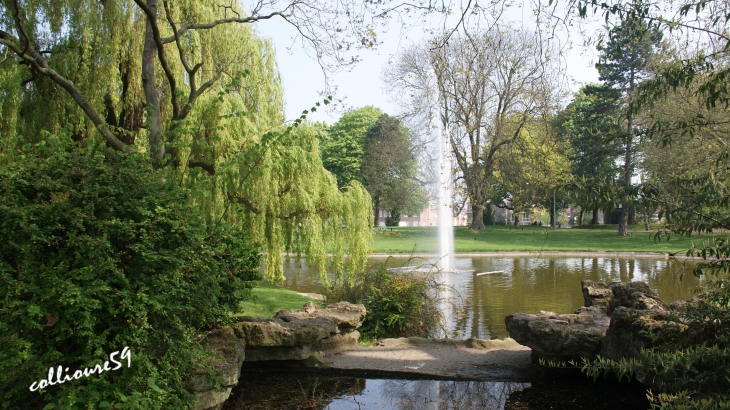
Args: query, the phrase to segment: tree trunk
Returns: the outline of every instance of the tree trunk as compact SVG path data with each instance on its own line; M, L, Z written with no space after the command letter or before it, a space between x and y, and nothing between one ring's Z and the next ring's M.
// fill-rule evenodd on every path
M618 235L621 236L627 236L627 219L628 213L626 207L627 206L622 206L620 210L619 220Z
M154 35L151 21L147 17L142 62L142 77L143 85L146 101L146 108L148 116L148 139L151 158L155 167L160 167L165 153L164 141L162 132L161 117L161 112L158 91L156 87L155 66L157 47L154 39ZM156 17L157 11L157 0L147 0L147 5Z
M550 225L552 228L556 228L556 221L555 214L554 212L550 212Z
M630 224L636 224L636 210L635 206L631 205L629 208L628 213L628 219L627 223Z
M627 136L625 151L625 159L623 181L624 189L628 190L631 183L632 140L630 132L631 128L631 118L629 115L628 126L629 132ZM629 204L625 198L621 207L619 219L618 236L627 236L627 231Z
M598 222L598 209L597 207L592 209L592 218L590 224L592 225L596 225Z
M627 121L627 129L625 153L624 173L623 178L624 188L628 191L631 183L632 165L632 144L633 140L632 135L632 115L629 111ZM629 201L624 200L619 219L619 223L618 236L627 236L627 229L629 206ZM635 74L633 67L630 72L629 92L628 96L632 94L634 88Z
M373 220L374 227L378 227L378 221L380 210L380 201L379 196L375 196L377 197L373 198L374 202L374 222Z
M484 206L478 206L472 205L472 220L471 224L470 229L479 231L485 229L483 218Z
M584 212L584 208L582 206L581 208L578 219L578 226L581 226L583 223Z

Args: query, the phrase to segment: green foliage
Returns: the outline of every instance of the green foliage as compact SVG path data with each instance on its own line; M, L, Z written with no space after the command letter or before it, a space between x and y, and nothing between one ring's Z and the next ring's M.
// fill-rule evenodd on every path
M597 46L600 56L596 67L599 72L599 78L609 86L623 93L625 97L631 98L636 86L649 76L649 63L661 38L661 32L647 24L644 20L628 16L608 29L606 42L600 42ZM631 179L633 175L636 161L634 151L635 140L634 111L628 110L626 117L626 132L622 135L625 148L623 158L624 162L622 180L622 188L627 191L633 188ZM633 197L624 195L621 204L618 232L619 236L627 236L627 227L629 212L633 202Z
M647 78L649 74L647 70L655 48L662 39L662 33L656 27L652 27L644 20L628 16L616 25L608 29L607 38L603 39L596 47L600 54L599 61L596 65L600 80L605 82L607 86L626 92L631 91L643 80Z
M555 188L568 174L570 164L568 160L569 145L565 139L559 139L554 131L547 122L535 119L523 125L519 134L519 138L496 154L495 175L498 183L493 185L493 196L494 203L512 210L517 214L530 213L535 206L548 207L552 208ZM564 195L558 190L558 207L564 207Z
M616 90L604 85L588 84L580 89L574 96L571 102L554 120L559 135L569 141L571 148L569 157L571 164L571 173L575 176L596 179L607 177L615 178L619 171L616 161L622 151L621 147L616 144L616 137L621 133L619 113L620 93ZM590 202L578 204L591 206Z
M360 172L364 150L364 138L369 129L383 114L381 110L372 106L367 106L359 109L348 111L330 128L328 136L322 145L322 157L325 168L334 174L340 187L344 187L351 181L363 182Z
M413 144L410 138L408 129L396 118L383 113L368 130L363 139L364 143L364 151L360 170L360 174L364 185L373 199L375 215L379 213L380 209L391 209L391 218L394 211L402 211L410 215L418 213L427 206L427 197L424 191L415 178L418 171L418 163L415 157Z
M348 281L366 265L372 226L372 203L369 195L359 182L351 181L343 190L339 189L333 175L323 168L320 156L317 128L304 123L290 129L277 130L266 135L243 155L234 157L220 165L216 177L224 180L216 188L218 195L226 199L223 209L226 213L220 216L230 222L239 224L251 239L262 243L266 251L264 259L264 278L270 282L283 282L282 252L305 254L312 266L319 270L323 282L329 284L327 261L332 261L329 269L335 273L336 285Z
M398 208L391 210L388 217L386 217L385 222L385 226L391 227L398 226L399 226L401 212Z
M536 222L546 226L550 224L550 218L551 220L550 212L549 212L545 209L540 209L530 214L530 219L532 222Z
M149 162L139 156L114 152L88 140L86 149L67 144L68 138L47 137L37 147L26 147L25 153L35 152L3 169L0 175L0 327L0 388L3 408L33 408L45 402L55 403L61 408L103 408L105 401L121 409L154 408L187 408L192 397L182 386L189 371L206 364L206 353L200 345L197 331L225 324L258 278L259 250L251 247L239 230L209 229L198 210L191 206L188 192L150 167ZM127 345L132 353L131 367L73 381L38 392L28 391L31 383L46 377L49 367L60 365L74 370L94 366Z
M401 272L395 273L381 267L362 276L359 282L332 292L328 297L329 301L344 300L354 303L362 303L368 312L360 331L364 340L372 340L385 338L418 336L425 337L436 337L443 332L444 318L439 306L438 292L445 286L437 282L432 275L416 272Z
M290 127L284 127L282 92L272 43L257 36L249 24L222 24L199 30L187 30L179 44L164 46L172 76L178 78L174 93L168 76L158 65L157 53L150 53L152 66L158 66L151 93L143 89L141 70L146 17L133 2L100 2L76 0L62 7L35 1L21 2L22 11L33 21L26 22L31 37L43 37L46 62L73 83L106 124L98 129L67 93L45 75L34 75L30 86L21 86L22 81L32 76L24 65L19 71L17 56L9 52L9 60L0 65L0 92L4 99L0 125L0 156L0 165L16 161L26 143L45 140L49 133L67 132L77 141L91 138L108 129L129 147L148 154L157 149L164 153L165 177L190 191L189 200L210 224L225 223L240 230L240 236L262 244L267 256L264 275L269 281L282 281L281 252L305 253L324 275L328 250L335 252L334 270L341 276L348 267L364 266L372 219L370 198L356 181L341 193L333 177L322 168L318 142L322 129L305 124L303 115ZM172 35L172 22L209 22L231 16L231 8L188 0L176 0L158 4L157 23L163 38ZM159 119L163 144L150 144L149 139L155 117L153 107L147 106L147 100L156 93L160 97ZM2 8L0 23L13 24L9 9ZM178 100L182 106L176 113L171 101ZM50 35L46 35L47 21L64 22L50 25ZM195 75L185 69L185 60L194 68ZM322 105L318 101L307 113ZM195 84L200 90L189 90Z

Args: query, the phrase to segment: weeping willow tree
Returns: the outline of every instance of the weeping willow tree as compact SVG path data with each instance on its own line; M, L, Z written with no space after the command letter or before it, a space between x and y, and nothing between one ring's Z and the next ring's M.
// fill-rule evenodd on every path
M117 2L84 0L61 2L5 0L0 11L0 108L0 162L16 161L28 154L28 143L42 142L45 136L63 131L82 143L89 138L103 138L111 148L147 155L154 166L193 191L195 202L213 227L216 223L241 224L252 240L264 244L266 280L283 281L281 252L305 254L319 269L326 283L326 252L332 252L339 284L365 265L369 238L370 198L357 182L340 191L333 177L322 166L315 134L300 119L291 128L283 125L282 91L272 44L257 36L250 23L285 14L256 12L247 17L236 2L223 6L192 0L130 0Z

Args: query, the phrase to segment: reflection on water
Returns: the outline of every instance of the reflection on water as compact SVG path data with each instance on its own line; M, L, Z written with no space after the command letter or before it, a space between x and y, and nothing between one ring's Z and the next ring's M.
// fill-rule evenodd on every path
M331 402L326 408L330 410L383 409L403 410L458 409L503 409L508 396L513 392L522 390L529 387L529 383L491 382L463 381L405 380L368 379L364 390L356 395L342 397Z
M382 379L364 379L345 377L322 376L311 374L301 374L243 373L230 399L225 404L224 410L261 409L316 409L339 410L390 409L394 410L503 409L510 394L530 387L530 383L520 383L485 381L449 381Z
M645 281L667 304L677 300L691 298L699 282L691 273L691 266L680 261L668 260L597 258L460 257L456 259L455 270L473 270L475 273L441 273L441 280L455 289L461 295L456 310L449 315L451 328L454 332L454 337L491 339L508 337L504 324L505 316L518 312L533 313L539 310L545 310L569 314L584 304L579 282L586 280L608 283L615 281ZM284 265L286 280L285 286L303 292L322 292L322 286L317 274L310 271L303 262L285 261ZM387 267L412 266L424 261L420 259L392 258L387 260ZM376 266L386 263L386 258L371 258L371 265ZM503 271L503 273L476 276L477 272ZM682 281L678 276L685 271Z

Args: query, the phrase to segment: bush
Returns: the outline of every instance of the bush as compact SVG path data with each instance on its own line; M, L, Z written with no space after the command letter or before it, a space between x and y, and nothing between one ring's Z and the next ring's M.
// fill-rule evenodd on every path
M394 273L383 267L364 274L362 280L354 284L331 290L327 300L334 301L347 301L353 303L362 303L368 312L360 330L363 340L375 340L384 338L417 336L424 337L436 337L442 334L444 329L444 317L439 308L440 301L438 293L445 286L435 281L432 275L419 272Z
M200 331L225 324L258 276L259 253L243 241L240 233L218 229L211 233L185 191L175 181L165 181L138 155L123 154L100 147L85 148L61 147L51 151L47 157L31 157L0 172L0 310L0 408L38 408L48 402L63 408L188 408L192 397L182 386L191 369L205 366L207 354L200 345ZM105 362L110 353L128 347L131 352L131 366L75 380L33 392L28 387L46 377L51 366L62 366L72 372Z
M392 227L399 226L400 220L400 216L401 214L399 209L393 209L385 219L385 226Z

